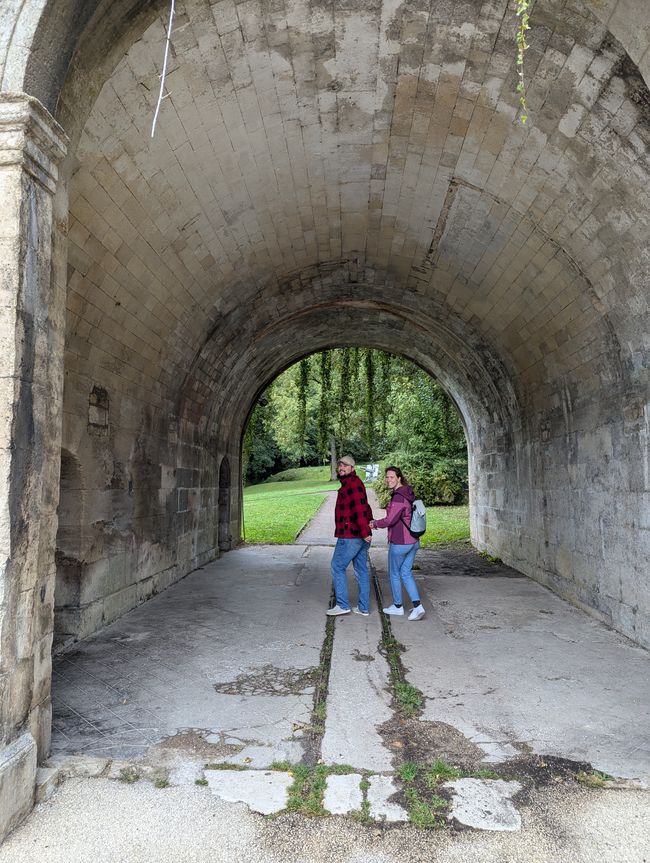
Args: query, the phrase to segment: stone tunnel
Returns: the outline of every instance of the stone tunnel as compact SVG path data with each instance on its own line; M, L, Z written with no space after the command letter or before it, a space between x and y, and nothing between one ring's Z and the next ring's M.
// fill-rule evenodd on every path
M3 334L1 649L2 709L0 783L3 834L30 808L36 763L49 752L51 648L87 636L235 544L239 538L241 441L246 419L258 395L277 374L303 356L330 346L370 346L406 356L439 379L462 413L469 446L471 541L642 645L650 647L650 404L649 400L650 20L644 0L536 0L525 58L529 122L518 119L514 9L508 0L219 0L177 2L164 100L154 138L150 131L162 66L169 3L156 0L8 0L2 7L0 125L0 244Z

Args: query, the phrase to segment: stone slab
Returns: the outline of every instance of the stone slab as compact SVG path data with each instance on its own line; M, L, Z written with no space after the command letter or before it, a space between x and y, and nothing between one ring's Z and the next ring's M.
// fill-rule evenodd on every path
M87 777L91 778L103 775L109 766L110 759L105 757L81 756L54 756L49 759L48 765L58 770L62 778L81 777Z
M276 771L239 770L206 770L204 775L213 794L227 802L244 803L253 811L266 815L281 811L286 807L288 790L294 779L289 773Z
M353 614L337 618L330 673L326 723L321 752L324 762L330 764L348 764L356 768L382 772L392 770L392 755L376 729L391 717L390 696L387 690L388 680L388 665L377 649L381 638L381 626L379 616L371 604L371 615L366 618Z
M275 762L286 761L290 763L296 763L300 761L303 755L303 747L298 741L284 741L271 746L262 746L256 745L246 746L239 752L235 754L211 759L215 763L222 763L226 762L258 769L268 768Z
M363 778L361 774L354 773L343 775L330 775L327 780L327 785L324 797L324 808L332 814L346 814L354 810L359 810L363 801L363 794L359 784Z
M370 814L373 819L394 822L404 821L408 820L408 814L399 804L392 802L388 799L398 791L392 776L377 775L370 777L370 786L367 793L367 798L370 805Z
M35 741L31 734L25 733L0 751L0 842L29 813L33 806L35 781L37 766L37 751Z
M61 774L59 769L55 767L42 767L37 769L35 785L34 799L35 803L39 803L48 799L53 793L61 778Z
M508 782L501 780L484 780L464 778L447 783L443 787L450 789L453 795L452 808L448 817L450 821L454 819L464 825L476 829L494 831L517 831L521 829L521 818L511 799L522 787L517 781Z

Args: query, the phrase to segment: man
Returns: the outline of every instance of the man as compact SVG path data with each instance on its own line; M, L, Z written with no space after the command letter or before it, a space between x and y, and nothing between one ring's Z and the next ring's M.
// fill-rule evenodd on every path
M365 487L361 479L356 475L354 459L350 456L344 456L338 460L337 471L341 485L337 495L335 511L335 536L337 540L331 564L331 571L336 600L336 604L325 613L331 616L348 614L352 611L367 617L369 613L370 585L368 566L368 551L372 536L369 523L373 516L367 499ZM349 603L346 570L351 561L358 585L358 605L351 609Z

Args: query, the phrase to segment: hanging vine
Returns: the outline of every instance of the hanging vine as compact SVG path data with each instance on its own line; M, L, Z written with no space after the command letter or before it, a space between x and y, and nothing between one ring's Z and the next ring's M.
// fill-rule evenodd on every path
M350 362L350 374L349 387L352 403L356 408L359 404L359 374L361 362L361 349L356 347L351 349Z
M307 420L307 400L309 385L309 359L302 359L299 364L297 388L298 390L298 409L297 432L298 439L300 443L301 455L304 459L305 451Z
M318 446L321 456L325 458L329 448L330 422L330 405L331 383L332 352L327 350L320 353L319 359L321 384L320 393L318 424Z
M338 382L338 395L337 399L338 405L338 442L341 452L345 449L345 443L349 425L351 366L353 349L349 348L343 348L340 352L340 364Z
M518 76L518 82L516 88L519 95L520 117L521 123L525 124L528 118L524 69L524 55L529 46L526 40L526 31L530 30L529 21L529 17L532 0L515 0L515 4L516 14L519 20L516 35L517 55L516 59Z
M364 358L365 362L366 394L366 441L369 448L372 446L374 437L374 393L375 389L374 372L374 361L372 349L366 349Z
M380 426L382 438L386 438L387 422L389 410L390 375L391 359L391 355L385 352L379 351L380 379L380 392L378 393L377 400L380 416Z

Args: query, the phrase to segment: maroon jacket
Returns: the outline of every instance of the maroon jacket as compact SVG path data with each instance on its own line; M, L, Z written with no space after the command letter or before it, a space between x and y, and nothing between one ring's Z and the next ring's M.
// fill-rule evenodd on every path
M372 534L368 523L374 517L368 502L365 487L362 480L353 472L340 478L341 486L338 492L335 509L335 538L366 538Z
M393 491L386 513L386 517L375 521L375 527L380 528L388 527L388 542L400 545L407 545L417 543L418 539L412 536L408 529L411 522L412 504L415 499L415 495L410 485L404 485Z

